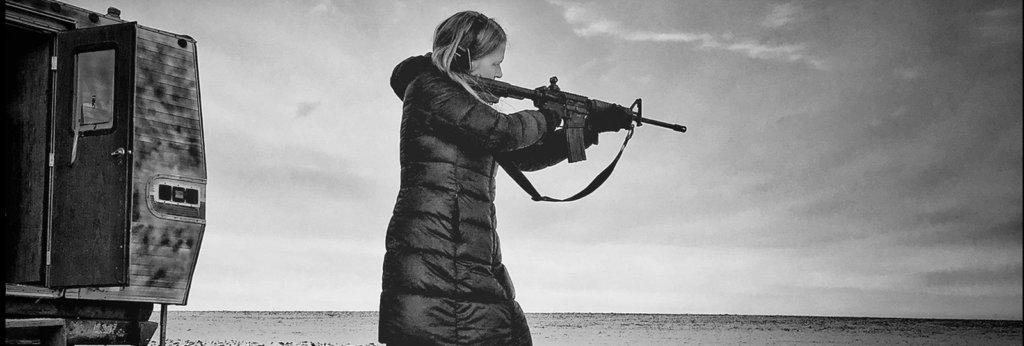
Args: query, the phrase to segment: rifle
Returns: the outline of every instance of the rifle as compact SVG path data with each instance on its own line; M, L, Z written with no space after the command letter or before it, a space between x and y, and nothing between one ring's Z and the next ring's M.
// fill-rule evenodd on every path
M562 120L562 126L566 131L568 150L568 159L570 163L586 160L584 138L586 118L597 110L617 107L631 115L633 121L637 127L645 123L674 130L680 132L686 132L686 126L669 123L642 117L642 100L638 97L629 108L562 91L557 84L557 77L550 77L550 85L531 90L491 79L471 77L471 83L477 91L489 94L498 98L505 97L517 99L531 99L537 107L544 105L548 109L554 111ZM630 126L625 139L615 159L582 190L569 198L559 199L541 195L518 167L500 162L501 166L520 187L530 195L534 201L559 202L575 201L588 195L594 191L610 176L633 133L634 126Z
M643 117L642 112L642 100L638 97L630 107L626 107L572 93L563 92L557 84L558 77L550 77L550 85L531 90L496 80L484 78L472 78L477 90L493 95L499 98L504 97L518 99L531 99L538 108L547 102L547 108L555 112L562 120L562 125L566 131L568 150L568 159L570 163L586 160L584 137L584 129L587 117L597 110L616 107L631 115L637 127L645 123L686 133L686 126L668 123Z

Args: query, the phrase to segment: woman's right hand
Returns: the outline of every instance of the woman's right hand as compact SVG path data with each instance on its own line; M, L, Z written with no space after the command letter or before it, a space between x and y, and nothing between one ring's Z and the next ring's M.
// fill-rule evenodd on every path
M535 103L535 106L537 106L539 111L544 115L546 121L547 127L547 132L552 133L560 125L562 120L559 114L555 109L561 105L551 102L544 102L542 103Z

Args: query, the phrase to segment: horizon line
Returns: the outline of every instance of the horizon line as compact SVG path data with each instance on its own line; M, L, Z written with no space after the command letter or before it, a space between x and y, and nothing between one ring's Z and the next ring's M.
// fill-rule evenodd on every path
M524 312L528 314L581 314L604 315L648 315L713 316L736 316L759 317L780 317L813 318L858 319L891 319L914 320L950 320L973 321L995 321L1024 322L1024 316L1019 316L1015 318L1010 317L1006 318L997 316L989 317L911 317L885 316L860 316L838 315L801 315L779 314L748 314L726 313L678 313L656 312L578 312L567 311L563 312ZM379 313L379 310L231 310L227 309L219 310L191 310L185 309L173 310L169 309L168 312L281 312L332 313L343 312L366 313ZM161 310L156 306L153 311L154 313ZM158 306L161 304L153 304Z

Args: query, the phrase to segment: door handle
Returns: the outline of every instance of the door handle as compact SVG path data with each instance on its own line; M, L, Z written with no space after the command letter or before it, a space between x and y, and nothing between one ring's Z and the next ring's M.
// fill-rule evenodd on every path
M118 148L118 149L111 153L110 156L120 158L127 154L131 154L131 150L126 150L123 148Z

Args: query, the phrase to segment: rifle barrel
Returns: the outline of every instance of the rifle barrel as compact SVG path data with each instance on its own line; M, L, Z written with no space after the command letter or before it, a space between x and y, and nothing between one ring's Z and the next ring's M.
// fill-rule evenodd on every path
M680 132L686 132L687 128L686 126L677 124L673 124L652 119L643 117L638 117L634 116L634 120L640 121L640 122L657 126L674 130Z

